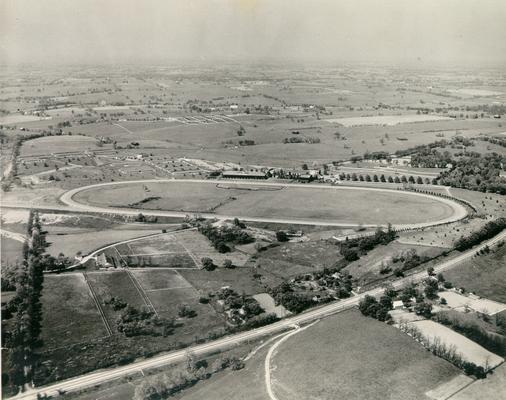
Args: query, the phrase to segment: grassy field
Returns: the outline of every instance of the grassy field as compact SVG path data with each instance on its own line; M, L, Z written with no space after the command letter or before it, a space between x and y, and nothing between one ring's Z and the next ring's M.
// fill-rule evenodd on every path
M203 304L199 302L200 294L185 278L178 273L170 270L156 271L134 271L132 274L139 284L141 289L145 291L150 303L154 308L159 316L163 318L172 318L179 321L179 325L177 333L179 339L192 338L199 334L204 334L216 328L223 327L223 320L209 304ZM179 318L178 313L178 307L183 304L187 304L189 308L196 312L196 316L191 318Z
M44 288L42 294L42 307L43 317L42 338L45 350L103 337L107 334L97 308L91 296L87 285L81 273L70 275L46 275L44 281Z
M63 135L61 136L50 136L33 139L25 142L21 148L20 155L23 157L41 155L46 156L52 153L79 152L83 152L87 150L93 150L102 149L97 144L97 140L93 138L78 135L74 136Z
M54 228L48 227L47 241L50 245L46 251L50 254L56 256L61 252L70 257L74 256L80 250L83 254L87 254L99 248L116 242L152 234L161 233L161 229L143 230L135 230L107 229L98 231L80 232L75 233L71 231L63 232L61 228Z
M148 306L135 286L131 279L125 271L109 271L105 272L89 273L87 275L89 283L93 288L111 327L115 330L116 321L122 310L116 311L110 306L105 303L113 297L118 298L136 308L148 308Z
M375 116L355 117L343 118L329 119L328 122L335 123L348 127L357 126L384 125L391 126L404 123L413 123L431 121L448 120L448 117L442 117L435 115L418 115L404 115L382 116Z
M456 394L451 398L454 400L474 400L478 399L501 400L506 397L506 388L504 384L506 380L506 364L502 364L493 371L495 372L484 380L478 380L473 383Z
M195 270L178 270L179 274L183 276L196 289L203 295L206 295L210 292L214 292L225 286L229 286L234 290L240 294L244 293L248 295L263 292L263 286L253 275L255 271L251 268L224 269L220 268L213 271Z
M504 360L503 358L492 353L473 341L445 326L436 322L429 320L413 321L409 324L418 328L423 336L432 342L438 338L446 347L455 346L457 353L460 353L463 359L485 368L493 368L501 364Z
M502 246L499 250L487 255L477 256L453 269L445 272L444 277L458 287L464 287L467 291L471 291L483 297L500 302L506 303L506 246Z
M247 265L258 267L258 273L262 274L261 282L269 286L275 285L284 279L304 273L308 273L320 270L326 267L331 267L338 261L342 259L337 246L322 240L314 240L314 241L294 243L284 243L279 246L273 247L259 253L255 258L250 260Z
M391 265L392 270L398 266L392 265L392 259L394 256L398 256L412 249L416 251L418 255L432 258L442 253L445 249L439 247L427 246L412 244L405 244L396 242L392 242L387 245L381 245L372 250L365 255L361 256L359 260L351 262L344 270L353 276L357 281L357 286L361 286L373 281L389 276L392 272L385 274L381 274L380 271L383 265Z
M13 239L7 238L1 235L0 239L1 241L0 245L1 251L0 255L1 257L1 265L10 264L14 264L21 261L23 257L22 251L23 247L23 243Z
M134 270L132 273L146 292L160 290L168 290L178 288L192 288L191 284L182 277L178 272L170 270L148 270L150 271Z
M195 230L192 229L145 238L119 245L115 247L129 266L137 268L146 267L191 268L195 268L200 267L200 260L204 257L208 257L212 259L216 266L223 266L224 260L230 259L235 266L242 266L246 263L248 256L242 252L236 251L232 251L228 253L220 253L212 246L207 238Z
M385 192L371 192L359 189L347 190L340 188L328 189L292 187L287 187L281 190L243 190L236 188L223 188L212 183L166 182L162 183L133 184L117 185L86 190L75 194L74 199L80 202L104 206L133 206L147 209L170 210L193 212L215 212L229 215L298 218L316 218L353 223L409 223L425 221L438 220L452 215L452 208L433 199L411 196L405 193ZM359 201L365 197L371 198L369 202Z
M322 400L339 398L354 399L422 399L427 391L458 374L458 370L447 362L434 356L408 336L385 324L362 316L356 311L347 311L336 316L330 317L283 343L278 349L278 354L273 358L274 366L274 391L280 399L301 399L317 398Z

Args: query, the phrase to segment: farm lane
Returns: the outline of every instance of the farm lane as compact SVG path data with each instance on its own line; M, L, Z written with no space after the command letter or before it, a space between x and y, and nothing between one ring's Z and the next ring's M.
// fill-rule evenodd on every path
M291 328L295 325L307 323L355 307L366 295L379 296L384 289L379 287L347 299L334 302L302 313L269 325L229 336L207 343L193 346L186 349L175 351L132 363L127 365L95 372L52 384L44 387L35 388L29 391L17 395L12 399L35 399L41 395L57 396L61 393L82 389L125 376L147 369L174 364L183 361L189 349L197 355L204 355L231 348L241 343ZM442 261L434 267L434 272L439 273L455 267L460 263L473 257L477 251L506 239L506 230L501 232L493 238L448 260ZM393 282L393 287L397 289L413 282L419 282L426 278L427 272L422 271L397 280Z

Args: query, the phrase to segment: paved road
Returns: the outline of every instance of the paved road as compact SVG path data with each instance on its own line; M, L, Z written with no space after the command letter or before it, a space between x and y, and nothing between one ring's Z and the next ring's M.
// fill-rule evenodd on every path
M347 299L334 302L282 320L271 325L232 335L204 344L192 346L189 349L199 355L203 355L228 349L247 341L256 339L291 328L295 325L303 324L355 307L366 295L377 296L383 292L383 288L376 288ZM103 370L73 378L43 387L37 388L27 392L19 394L15 399L36 399L37 394L59 395L59 391L67 392L79 390L132 374L147 369L174 364L182 361L185 357L186 350L178 350L119 367ZM456 266L464 261L473 257L476 252L487 245L490 246L506 238L506 230L495 237L474 248L442 262L435 266L435 273L443 272ZM393 282L394 288L398 289L412 282L419 282L427 277L426 271L422 271Z
M153 216L182 217L193 213L178 211L163 211L95 206L78 202L72 198L78 193L84 190L100 188L116 185L147 183L158 183L162 182L177 183L226 184L235 184L259 186L286 187L327 190L355 190L394 193L399 194L399 190L359 186L333 186L317 184L308 184L261 182L225 180L169 179L152 179L150 180L138 180L95 184L70 190L61 196L60 200L69 207L77 211L100 213L112 213L126 215L137 215L140 211L145 215ZM205 218L212 218L232 220L236 217L249 222L265 222L289 224L299 224L344 227L360 227L373 228L379 226L375 224L361 224L325 219L327 220L296 218L285 218L255 217L236 215L225 215L210 213L198 213ZM441 220L408 224L394 224L393 228L398 230L420 228L458 221L467 216L467 209L455 201L426 194L407 191L401 191L403 195L417 196L432 199L450 206L453 210L453 214Z

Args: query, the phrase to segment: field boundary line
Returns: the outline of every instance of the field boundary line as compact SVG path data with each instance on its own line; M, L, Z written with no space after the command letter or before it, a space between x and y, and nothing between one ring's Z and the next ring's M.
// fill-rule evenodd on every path
M83 276L89 290L91 296L97 308L106 328L109 337L113 335L113 333L108 320L107 319L105 313L102 308L99 301L98 302L98 297L96 294L89 281L86 273L82 273Z
M178 240L178 243L181 244L181 245L192 259L194 261L195 265L198 269L200 269L202 268L202 264L197 260L194 254L190 251L188 249L184 243L180 240Z
M185 254L188 252L184 251L182 252L180 251L174 251L172 252L151 253L143 253L124 255L133 257L138 256L158 256L174 254Z
M145 292L152 292L168 290L181 289L187 289L194 288L190 285L188 286L181 286L168 288L150 289L149 290L145 289Z
M134 275L127 269L126 268L126 273L130 278L133 284L147 307L151 307L156 316L159 317L159 315L156 309L146 293Z

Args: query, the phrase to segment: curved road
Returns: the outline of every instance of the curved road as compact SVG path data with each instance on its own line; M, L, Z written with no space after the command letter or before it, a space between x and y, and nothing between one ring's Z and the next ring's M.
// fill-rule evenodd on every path
M126 215L136 215L140 212L147 216L184 217L194 212L174 211L163 211L116 207L107 207L95 206L78 202L73 197L78 193L85 190L116 185L122 185L136 183L150 183L171 182L212 184L225 183L258 186L289 187L310 188L330 190L366 190L375 192L400 193L394 189L378 188L359 186L333 186L318 184L308 184L261 182L229 180L165 179L152 179L148 180L139 180L103 183L76 188L64 193L60 198L61 202L78 211L101 213L112 213ZM339 221L297 218L252 217L237 215L226 215L210 213L197 213L203 217L230 220L237 217L244 221L255 222L265 222L289 224L299 224L344 227L360 227L373 228L382 225L350 223ZM458 221L466 217L467 213L465 207L451 200L427 194L407 191L402 191L402 195L418 196L438 201L449 206L454 210L452 216L436 221L432 221L409 224L396 224L392 225L395 230L416 229Z
M247 341L258 339L264 336L292 328L296 325L312 322L323 317L331 315L356 306L366 295L375 296L380 296L384 289L379 287L360 294L350 298L334 302L320 307L314 308L300 314L282 320L273 324L248 331L231 335L203 344L192 346L186 349L175 351L132 363L128 365L98 371L52 384L44 387L40 387L20 394L13 398L18 399L36 399L38 395L46 395L56 396L60 393L79 390L132 374L147 369L175 364L184 360L187 350L193 351L196 355L204 355L225 350ZM477 246L450 259L443 261L433 268L435 273L443 272L454 267L460 263L473 257L475 253L486 246L491 246L506 238L506 230L493 238ZM426 271L421 271L393 282L393 287L398 289L413 282L419 282L427 277Z

